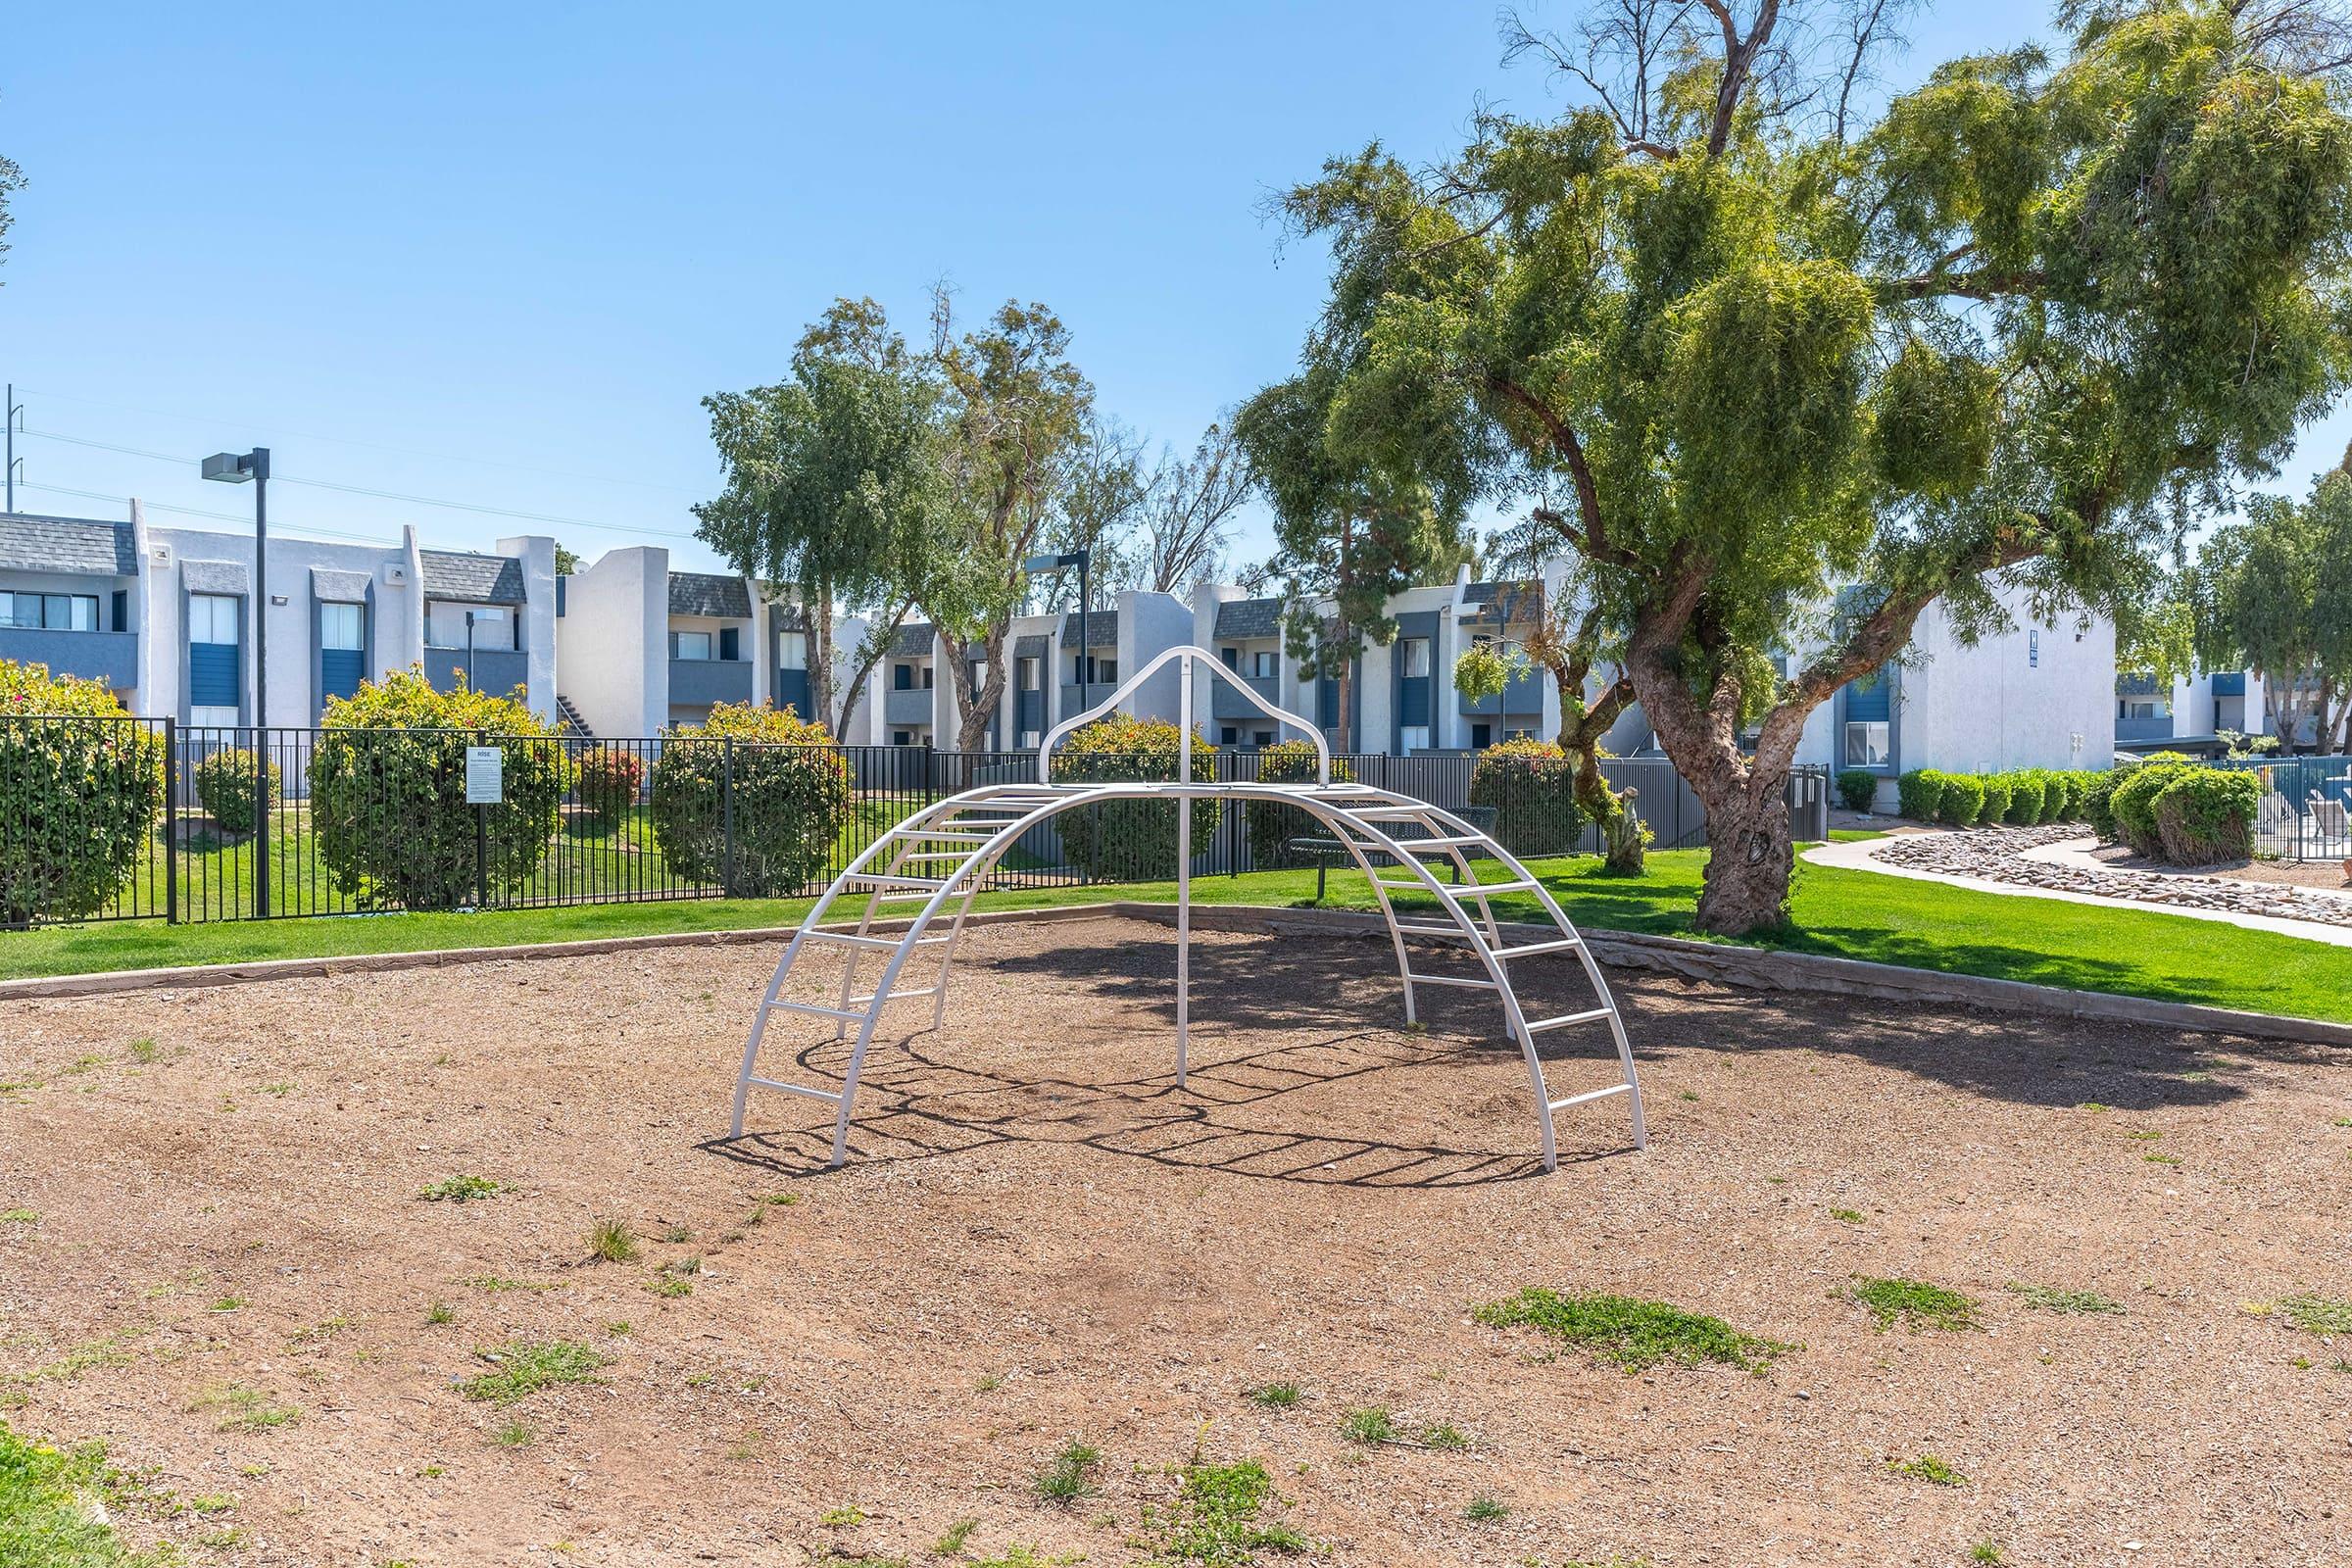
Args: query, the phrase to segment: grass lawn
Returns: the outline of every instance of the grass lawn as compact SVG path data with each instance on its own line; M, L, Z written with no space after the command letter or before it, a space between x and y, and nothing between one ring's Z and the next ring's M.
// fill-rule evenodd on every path
M1856 870L1799 865L1791 927L1751 940L1759 946L2083 989L2352 1022L2352 950L2174 915L1991 894ZM551 942L588 938L781 925L800 918L810 901L699 900L467 914L399 914L168 927L153 921L0 933L0 978L156 966ZM1654 852L1641 879L1612 878L1590 857L1531 861L1579 926L1688 936L1706 851ZM1198 878L1198 902L1299 906L1313 901L1314 872L1305 870ZM1170 902L1172 883L1028 890L988 895L982 907L1022 908L1124 899ZM1358 872L1334 870L1326 903L1339 907L1371 907L1371 893ZM1531 906L1506 897L1495 901L1499 912ZM854 917L858 905L846 900L835 908Z

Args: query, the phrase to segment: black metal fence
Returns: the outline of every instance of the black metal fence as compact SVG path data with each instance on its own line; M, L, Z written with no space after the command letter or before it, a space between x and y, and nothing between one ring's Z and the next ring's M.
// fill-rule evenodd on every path
M2215 759L2211 766L2254 772L2262 788L2252 836L2257 858L2316 861L2352 858L2352 757L2336 756Z
M134 918L187 922L813 894L883 834L919 808L977 785L1033 780L1036 753L956 753L923 748L796 748L692 735L635 739L489 735L466 731L193 727L164 719L0 715L0 925ZM1225 803L1193 867L1197 876L1298 864L1285 841L1308 828L1298 812L1264 803ZM1018 889L1129 879L1142 873L1136 861L1064 841L1065 821L1034 828L996 869L994 885ZM1517 783L1484 793L1505 846L1526 857L1596 851L1598 831L1561 810L1557 788ZM1473 753L1336 758L1339 775L1455 809L1472 805ZM1637 790L1634 808L1665 849L1704 844L1704 809L1664 759L1606 761L1612 784ZM1830 785L1823 769L1799 769L1788 790L1800 836L1820 836ZM468 803L468 754L495 753L498 805ZM1213 754L1213 778L1237 782L1262 776L1259 752L1225 750ZM1072 758L1055 776L1082 778Z

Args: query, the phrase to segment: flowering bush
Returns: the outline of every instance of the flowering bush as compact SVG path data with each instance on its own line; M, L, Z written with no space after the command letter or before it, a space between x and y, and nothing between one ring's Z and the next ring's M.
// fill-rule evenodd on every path
M645 769L642 759L633 751L612 746L599 746L581 753L577 760L576 798L587 818L597 826L610 826L635 805L643 785Z
M1469 790L1469 804L1496 810L1494 838L1514 855L1572 854L1586 819L1576 801L1574 760L1556 743L1523 738L1505 741L1481 752L1474 765Z
M227 748L207 752L192 767L194 789L200 804L221 833L240 837L253 832L262 814L274 807L280 795L280 772L274 761L263 763L251 750ZM257 810L257 795L262 803Z
M1164 880L1176 875L1178 808L1174 802L1125 800L1075 808L1054 818L1068 860L1090 879L1111 881ZM1179 729L1167 721L1112 715L1073 731L1054 757L1054 778L1058 782L1170 781L1179 777ZM1212 799L1193 802L1191 851L1196 857L1209 850L1221 815L1221 806ZM1192 776L1204 782L1215 778L1215 747L1197 733L1189 737Z
M162 807L166 764L164 738L151 727L132 720L104 682L52 676L44 666L0 661L0 923L23 925L36 918L74 919L103 911L148 843Z
M650 812L656 838L672 871L691 880L720 883L732 897L778 897L805 890L823 880L850 808L849 774L842 754L822 725L803 720L793 711L744 704L715 705L705 724L680 728L665 741L652 771Z

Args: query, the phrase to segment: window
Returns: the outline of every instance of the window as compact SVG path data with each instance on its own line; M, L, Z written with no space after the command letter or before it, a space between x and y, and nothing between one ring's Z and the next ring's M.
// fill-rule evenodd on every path
M1238 726L1230 725L1220 726L1219 739L1219 745L1234 746L1239 744L1239 733Z
M1035 691L1039 689L1039 660L1033 657L1016 660L1018 688L1023 691Z
M2163 716L2162 704L2153 700L2126 700L2119 703L2120 716L2132 719L2153 719Z
M471 619L471 646L477 650L510 650L515 647L515 612L507 608L474 604L428 602L426 612L426 645L431 648L461 650L467 647L469 615Z
M1862 768L1884 767L1889 764L1889 746L1890 724L1883 721L1846 722L1843 766Z
M1025 729L1020 732L1019 746L1025 749L1037 747L1040 743L1040 732L1035 729Z
M2029 631L2029 668L2037 668L2039 646L2037 628Z
M1407 679L1426 678L1430 673L1430 641L1424 638L1402 639L1400 656L1402 675Z
M346 698L354 695L365 678L365 606L353 603L320 603L319 608L319 673L322 696Z
M913 689L913 668L911 664L902 662L893 665L893 689L901 691ZM904 744L903 740L895 744Z
M1237 648L1229 645L1224 647L1220 651L1221 658L1227 667L1238 671L1240 664L1240 657L1241 651Z
M894 730L892 744L897 747L906 747L912 743L911 731L901 729Z
M730 626L719 629L717 641L716 656L722 662L742 662L740 627Z
M220 645L232 647L238 646L241 603L236 596L193 594L188 598L187 620L187 641L191 644Z
M1117 663L1115 660L1103 660L1099 662L1099 672L1096 678L1099 683L1109 685L1117 683L1118 677Z
M1425 725L1400 727L1399 736L1400 755L1409 756L1429 749L1431 744L1429 727Z
M1474 723L1471 727L1471 745L1474 749L1483 750L1492 745L1492 725L1488 723Z
M0 626L82 631L99 630L98 600L96 596L19 592L0 594Z
M1116 660L1110 659L1100 659L1090 655L1081 655L1073 659L1072 684L1083 683L1091 685L1114 685L1118 679Z
M683 631L674 634L673 658L685 661L707 662L712 660L712 637L709 631Z
M783 631L778 636L778 665L784 669L802 670L808 668L808 635L804 631Z
M1275 739L1274 732L1269 729L1261 729L1252 732L1252 744L1260 749L1272 746Z
M1253 656L1253 674L1259 678L1272 678L1276 672L1274 652L1270 650L1259 650Z
M189 685L189 723L200 726L232 726L241 719L242 669L239 652L242 603L236 596L190 594L186 610Z
M935 670L933 666L927 663L920 669L920 688L927 691L934 689Z

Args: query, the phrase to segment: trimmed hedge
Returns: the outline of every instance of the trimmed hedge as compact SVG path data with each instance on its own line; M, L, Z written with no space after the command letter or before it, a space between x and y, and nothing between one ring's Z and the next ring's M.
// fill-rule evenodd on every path
M1982 775L1946 774L1937 818L1951 826L1969 826L1978 822L1983 815L1986 800L1985 780Z
M1849 811L1860 813L1869 811L1875 802L1881 776L1866 769L1848 769L1838 773L1835 778L1835 785L1842 806Z
M1920 822L1934 821L1939 816L1944 786L1948 775L1935 769L1913 769L1897 777L1898 812L1904 818Z
M1254 869L1282 868L1306 863L1306 857L1290 854L1284 847L1291 838L1321 835L1326 831L1302 809L1253 800L1245 806L1250 860ZM1311 741L1300 739L1282 742L1259 751L1257 778L1261 782L1305 784L1315 781L1316 751ZM1333 758L1330 776L1333 782L1353 782L1353 772L1344 758Z
M2262 790L2253 772L2194 767L2167 784L2154 801L2154 816L2158 837L2168 859L2180 864L2197 865L2251 858L2253 827Z
M1522 738L1498 743L1478 755L1469 789L1469 805L1495 809L1494 839L1516 856L1573 853L1586 820L1575 798L1574 760L1557 743Z
M2156 823L2154 810L2156 799L2173 782L2190 770L2193 764L2169 762L2146 762L2131 770L2110 795L2114 837L2143 856L2163 857L2163 847Z
M1984 785L1984 800L1977 821L1986 825L1998 825L2007 819L2012 801L2013 785L2011 775L2003 773L1979 775Z
M601 745L581 753L577 760L576 798L584 816L596 826L609 827L635 805L643 785L645 769L641 757L631 750Z
M281 795L281 776L274 761L263 765L250 750L228 748L207 753L192 767L194 788L201 807L222 833L240 837L253 833L260 815L256 808L257 775L266 780L263 812L274 807Z
M461 680L452 692L435 691L418 664L362 685L354 696L329 700L309 770L313 825L319 858L339 891L368 906L427 910L468 906L477 901L476 822L486 817L480 874L493 901L535 875L558 829L560 805L571 787L574 769L557 731L521 702L470 689ZM503 805L484 808L466 803L466 749L474 744L497 745L503 753Z
M782 897L822 884L850 808L849 773L841 752L821 725L802 720L794 711L743 704L715 704L706 723L679 728L666 739L652 771L649 811L657 842L673 873L691 880L719 884L733 897ZM732 857L727 849L730 813L733 837Z
M1916 822L1939 821L1955 826L2006 824L2029 825L2058 821L2094 820L2088 814L2094 798L2102 803L2119 775L2104 771L2033 768L1997 774L1961 775L1934 769L1917 769L1903 774L1896 780L1900 815Z
M163 736L153 727L132 722L106 683L69 676L52 678L44 665L0 661L0 923L23 925L36 918L74 919L103 911L152 837L162 808L166 763Z
M1067 810L1054 817L1067 859L1090 879L1112 881L1168 880L1176 875L1178 807L1173 801L1122 800ZM1179 776L1180 730L1168 721L1114 714L1072 732L1054 756L1054 772L1056 782L1172 781ZM1214 800L1196 800L1192 809L1191 853L1197 857L1211 848L1222 806ZM1188 739L1194 779L1214 780L1216 748L1196 731Z
M2008 775L2009 793L2008 808L2002 820L2012 825L2034 825L2044 820L2043 810L2048 791L2047 781L2038 770L2025 770Z

